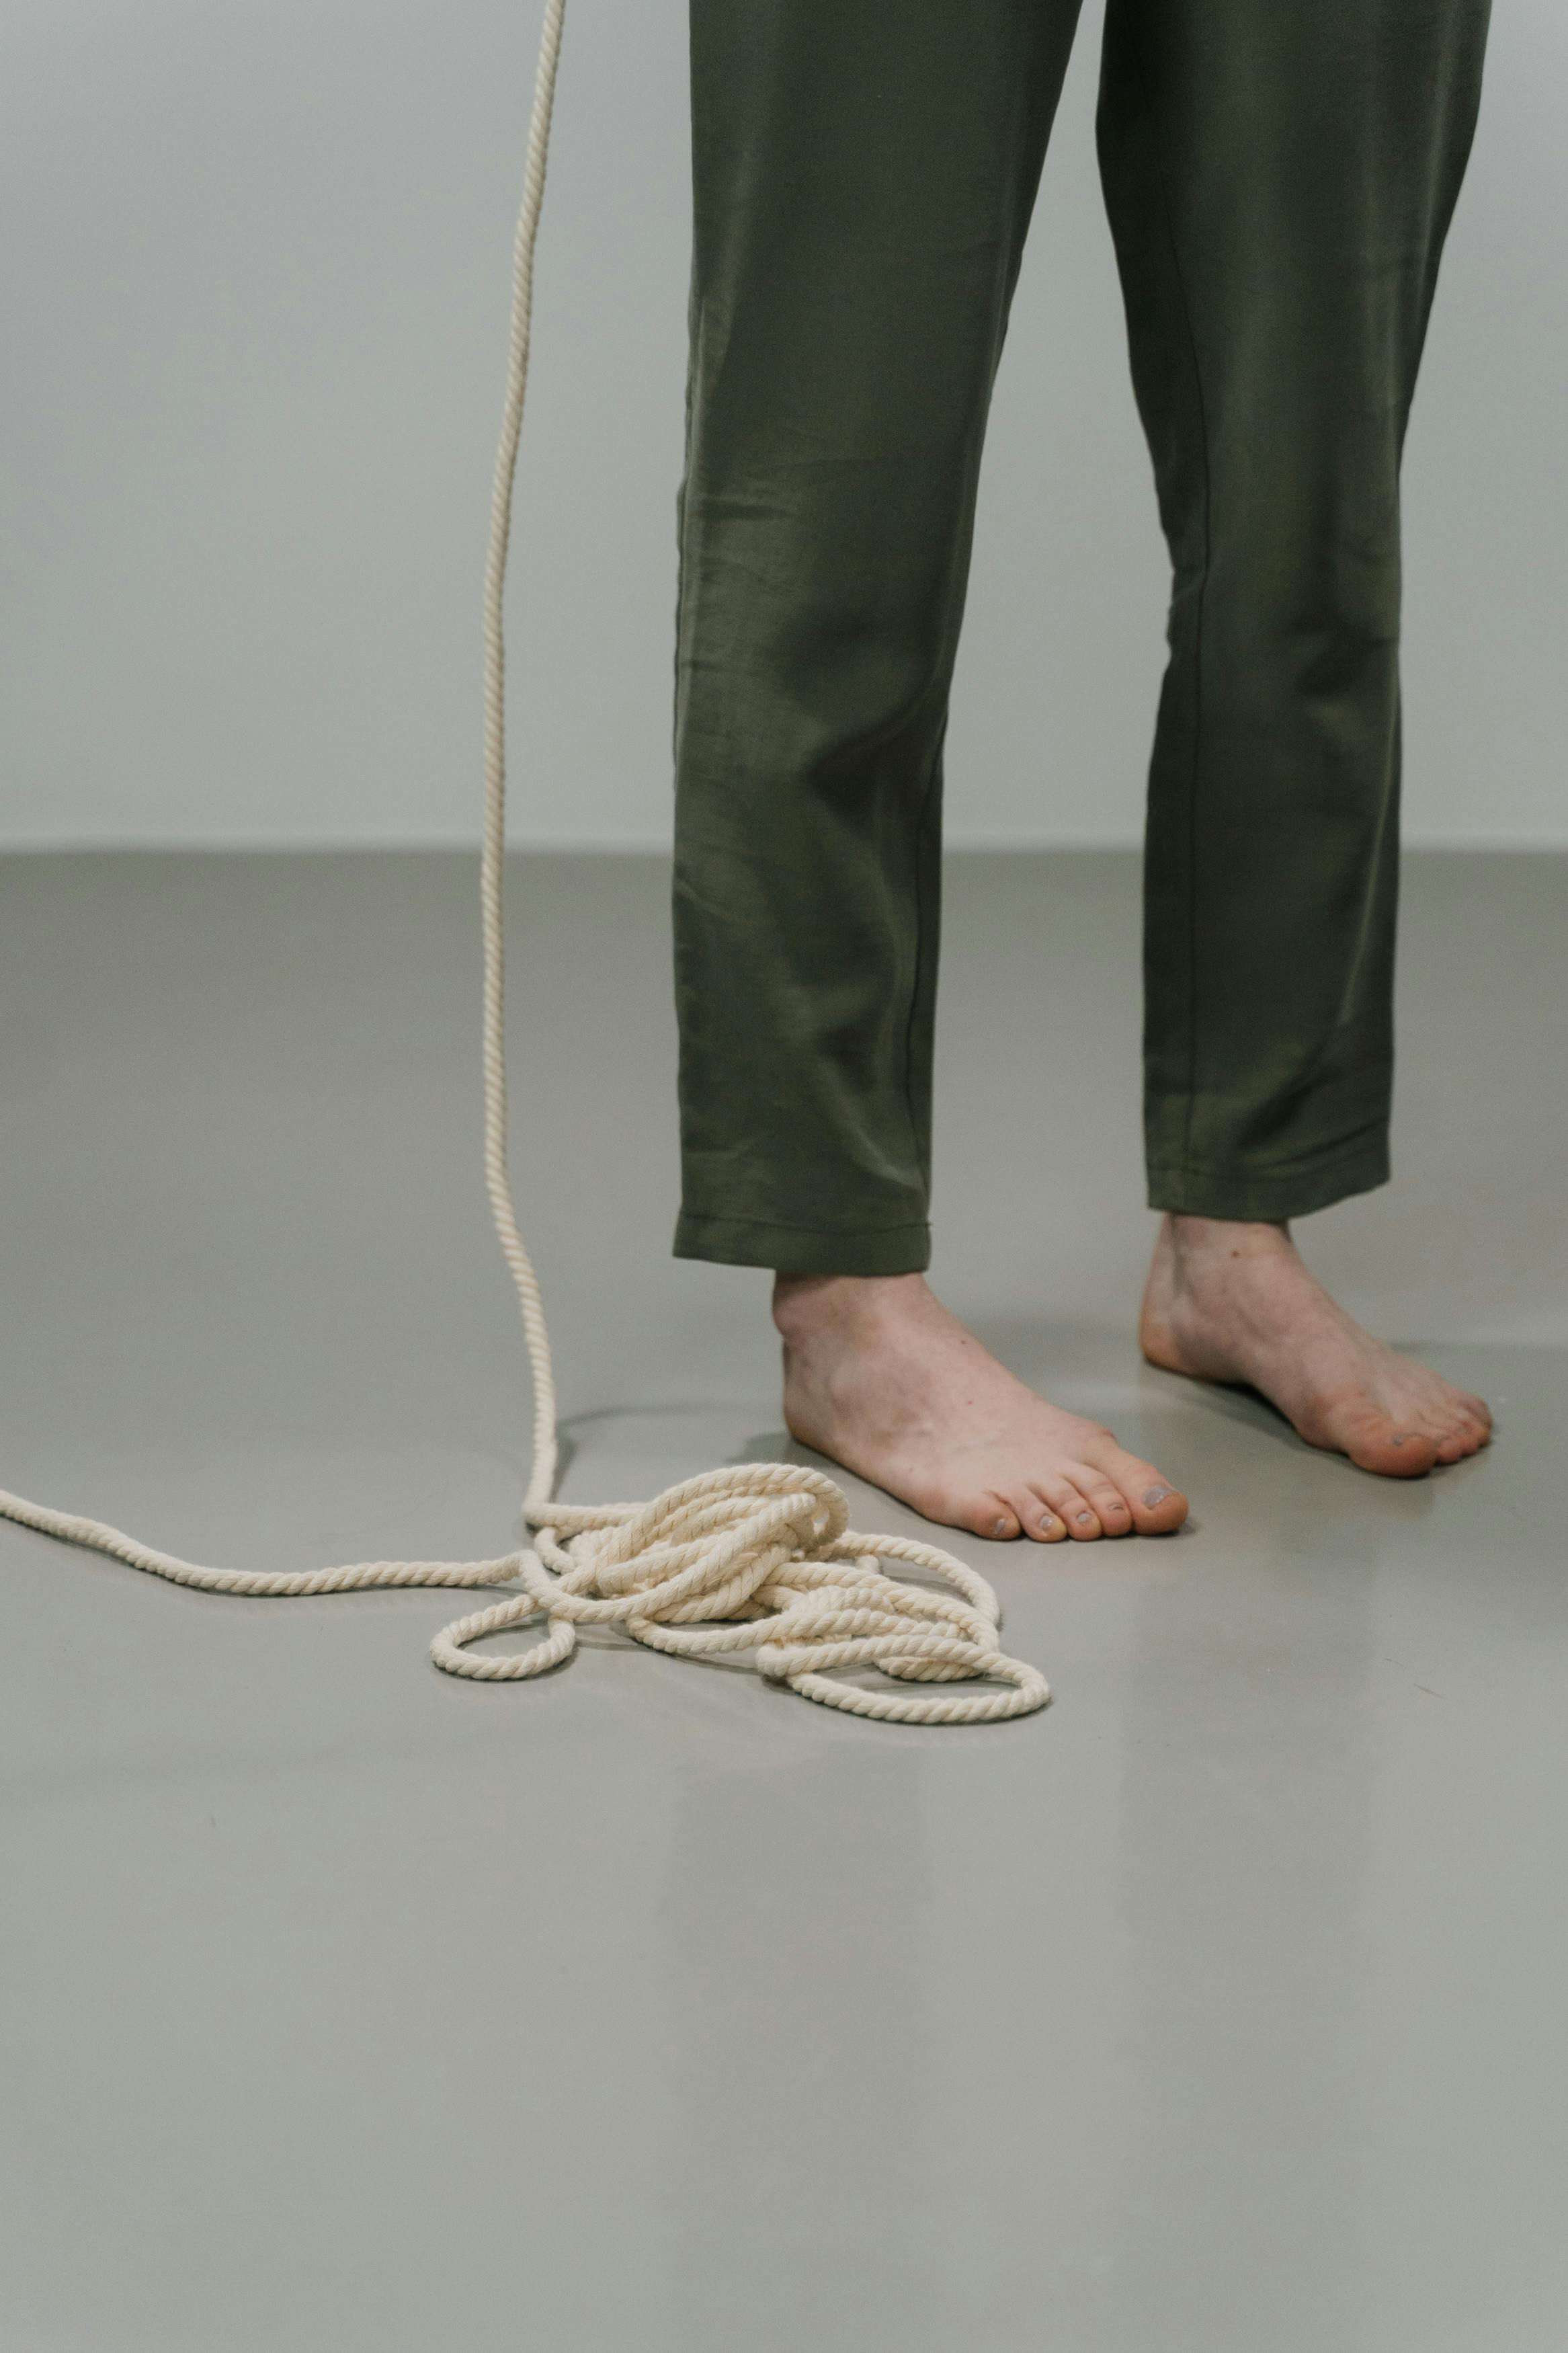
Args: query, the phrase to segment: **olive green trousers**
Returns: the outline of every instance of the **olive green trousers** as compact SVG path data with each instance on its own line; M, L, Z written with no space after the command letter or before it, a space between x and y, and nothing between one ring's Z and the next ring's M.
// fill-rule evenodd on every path
M1074 29L1078 0L691 0L695 228L676 670L676 966L684 1181L677 1254L800 1271L895 1274L926 1266L943 746L987 409L1037 180ZM1465 166L1479 100L1488 0L1110 0L1098 120L1102 176L1124 292L1132 372L1173 569L1168 657L1150 775L1145 882L1145 1117L1150 1204L1222 1219L1284 1219L1386 1179L1397 860L1400 453L1444 237Z

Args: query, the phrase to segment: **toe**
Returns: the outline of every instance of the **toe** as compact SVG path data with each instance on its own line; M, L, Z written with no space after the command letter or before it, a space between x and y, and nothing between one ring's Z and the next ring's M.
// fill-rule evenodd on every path
M1099 1474L1111 1482L1125 1501L1132 1527L1142 1535L1169 1534L1183 1524L1188 1515L1188 1501L1151 1464L1130 1454L1107 1432L1103 1446L1095 1449L1095 1467Z
M1422 1437L1431 1441L1436 1462L1447 1464L1476 1453L1490 1440L1492 1418L1484 1401L1440 1383L1415 1420Z
M1053 1543L1064 1541L1068 1532L1066 1523L1043 1490L1037 1487L1029 1491L1023 1515L1024 1533L1039 1542Z
M1483 1447L1490 1442L1493 1432L1493 1419L1489 1409L1482 1399L1464 1395L1460 1399L1461 1416L1466 1428L1474 1437L1479 1447Z
M1384 1416L1376 1414L1357 1421L1347 1429L1343 1442L1346 1453L1356 1466L1379 1475L1399 1478L1420 1477L1430 1471L1438 1458L1438 1442L1431 1434L1417 1428L1400 1429Z
M1063 1523L1068 1535L1077 1541L1091 1541L1102 1535L1100 1523L1083 1493L1068 1477L1059 1475L1037 1482L1037 1491Z
M996 1541L1016 1540L1021 1532L1019 1516L1005 1494L987 1491L962 1512L953 1515L953 1524L968 1525L979 1535Z
M1156 1475L1151 1486L1137 1493L1133 1504L1134 1519L1139 1533L1146 1535L1164 1535L1173 1533L1186 1522L1190 1509L1189 1502L1184 1492L1173 1488Z
M1490 1429L1468 1418L1446 1431L1437 1442L1436 1459L1440 1463L1450 1463L1477 1453L1490 1442Z
M1131 1535L1134 1525L1131 1511L1125 1496L1106 1475L1090 1465L1073 1463L1068 1466L1069 1473L1108 1536Z

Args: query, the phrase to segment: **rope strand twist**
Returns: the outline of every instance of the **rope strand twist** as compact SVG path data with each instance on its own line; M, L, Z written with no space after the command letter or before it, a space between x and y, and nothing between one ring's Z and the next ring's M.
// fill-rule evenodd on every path
M997 1598L982 1576L942 1548L914 1539L850 1532L847 1500L835 1482L806 1467L757 1462L715 1470L673 1486L648 1503L571 1506L552 1500L559 1443L552 1362L539 1283L518 1222L508 1165L503 902L505 801L504 589L531 342L534 254L544 189L565 0L546 0L513 257L508 376L494 475L483 606L485 807L480 877L485 1181L498 1240L517 1294L534 1398L533 1460L522 1510L536 1546L475 1562L372 1562L300 1572L254 1572L202 1567L157 1550L101 1522L35 1504L0 1489L0 1514L54 1537L104 1552L150 1574L205 1591L255 1597L301 1597L373 1588L520 1585L522 1590L445 1627L430 1645L436 1666L482 1682L524 1680L565 1663L584 1623L616 1627L638 1643L684 1658L752 1658L760 1674L814 1701L876 1720L931 1724L992 1722L1040 1709L1051 1695L1043 1675L999 1650ZM474 1651L482 1637L542 1620L543 1636L521 1651ZM893 1686L884 1691L835 1680L836 1670L876 1666ZM948 1589L890 1577L879 1564L890 1561L934 1574ZM980 1682L990 1687L919 1691L899 1687Z

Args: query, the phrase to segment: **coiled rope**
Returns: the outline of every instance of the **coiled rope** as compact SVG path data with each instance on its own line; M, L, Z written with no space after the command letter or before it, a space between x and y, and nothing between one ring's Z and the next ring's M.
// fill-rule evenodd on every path
M529 361L534 252L543 193L565 0L546 0L514 251L509 372L494 479L483 612L486 800L481 868L485 1177L495 1229L518 1295L534 1396L533 1467L521 1509L536 1546L475 1562L380 1561L301 1572L252 1572L200 1567L152 1548L106 1525L0 1493L0 1514L50 1535L96 1549L175 1583L229 1595L300 1597L381 1588L521 1586L523 1590L446 1627L431 1643L432 1661L447 1672L484 1681L527 1679L570 1659L582 1624L615 1625L644 1645L688 1658L751 1656L760 1672L810 1699L868 1717L910 1723L977 1723L1032 1713L1050 1698L1044 1677L997 1649L998 1601L985 1579L948 1552L917 1540L850 1532L847 1497L833 1481L806 1467L761 1463L718 1469L674 1486L647 1504L568 1505L552 1501L557 1459L556 1404L551 1351L538 1281L520 1231L508 1172L502 902L505 804L503 601L514 481ZM520 1652L476 1652L467 1647L489 1633L542 1619L544 1637ZM879 1691L833 1680L833 1670L877 1665L895 1687ZM892 1579L882 1560L934 1572L949 1590ZM967 1683L988 1678L991 1689L912 1692L897 1685Z

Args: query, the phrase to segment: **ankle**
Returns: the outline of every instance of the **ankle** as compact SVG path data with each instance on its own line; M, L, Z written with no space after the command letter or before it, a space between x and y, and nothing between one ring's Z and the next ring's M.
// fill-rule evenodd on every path
M924 1288L922 1276L867 1276L776 1273L771 1308L775 1327L787 1345L797 1345L826 1331L845 1333L861 1328L903 1304L915 1287Z
M1258 1261L1295 1254L1288 1221L1235 1220L1172 1213L1167 1215L1163 1239L1170 1251L1178 1283L1244 1261Z

